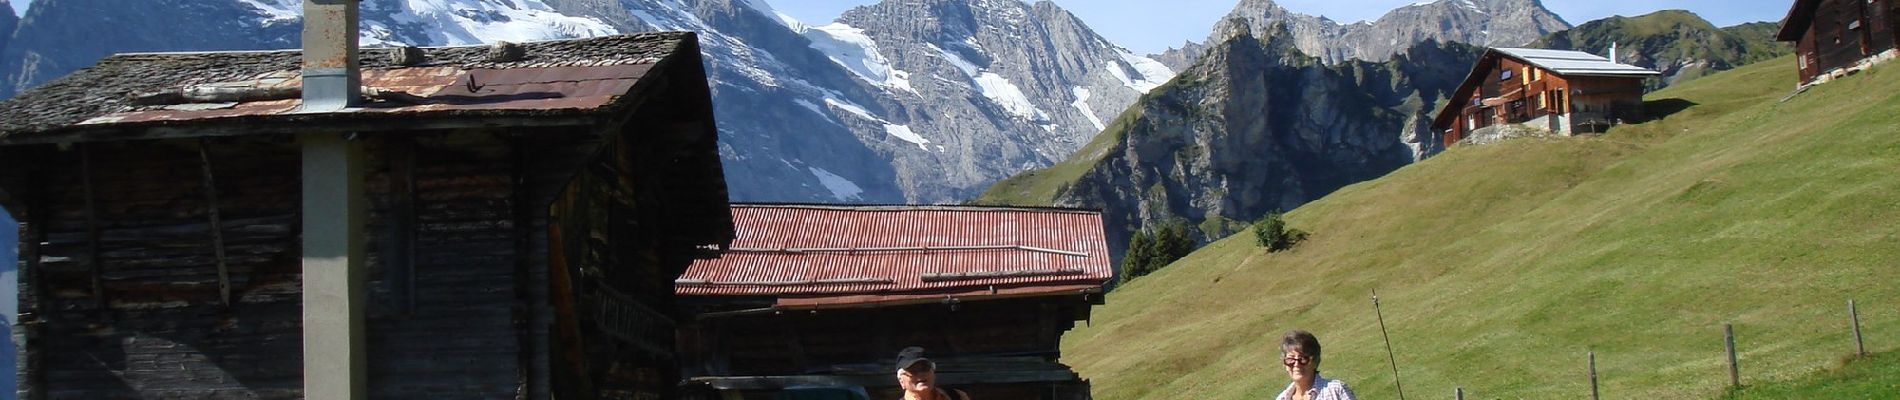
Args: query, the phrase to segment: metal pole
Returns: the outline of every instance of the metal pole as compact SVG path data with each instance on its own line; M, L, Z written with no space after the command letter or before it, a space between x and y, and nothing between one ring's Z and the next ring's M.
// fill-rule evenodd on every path
M1400 382L1399 372L1396 366L1396 359L1390 343L1389 336L1383 318L1379 300L1375 288L1372 292L1372 301L1375 306L1375 310L1381 330L1382 335L1394 375L1395 387L1397 390L1399 399L1404 400L1402 385Z
M1729 371L1729 375L1731 379L1731 387L1740 388L1739 376L1734 331L1733 333L1732 324L1724 324L1725 341Z
M1596 366L1594 352L1591 351L1587 353L1588 358L1589 378L1590 380L1591 396L1592 400L1600 400L1598 385L1598 375L1596 370Z
M1866 353L1856 309L1855 301L1850 299L1848 305L1853 335L1856 343L1856 357L1864 357Z

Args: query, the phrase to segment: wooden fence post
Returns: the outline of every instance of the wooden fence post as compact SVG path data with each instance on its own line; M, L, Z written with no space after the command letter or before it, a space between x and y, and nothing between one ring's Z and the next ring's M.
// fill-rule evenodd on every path
M1856 305L1854 300L1850 299L1848 305L1852 330L1856 345L1856 357L1864 357L1866 353L1857 314Z
M1455 388L1455 400L1464 400L1464 392L1461 386L1460 387Z
M1600 400L1598 385L1598 377L1594 355L1594 351L1590 351L1587 353L1588 361L1588 368L1592 400Z
M1734 333L1731 324L1724 323L1724 327L1725 341L1729 371L1729 375L1731 379L1731 387L1739 388L1739 374Z

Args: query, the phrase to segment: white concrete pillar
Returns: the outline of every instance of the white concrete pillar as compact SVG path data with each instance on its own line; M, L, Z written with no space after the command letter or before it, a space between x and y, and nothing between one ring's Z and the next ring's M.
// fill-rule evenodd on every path
M364 264L365 254L364 225L367 213L363 191L366 166L362 141L346 139L341 133L304 134L300 139L302 149L303 341L304 394L306 399L353 400L366 398L365 307L368 299L365 290Z

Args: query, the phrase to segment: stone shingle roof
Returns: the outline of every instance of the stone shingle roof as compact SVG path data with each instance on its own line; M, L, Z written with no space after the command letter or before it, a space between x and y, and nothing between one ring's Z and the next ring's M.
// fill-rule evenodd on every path
M1603 57L1588 53L1577 51L1521 48L1494 48L1494 50L1511 57L1519 59L1561 75L1596 76L1657 76L1659 72L1631 65L1617 63Z
M368 105L352 111L318 114L294 112L298 99L255 99L209 104L168 105L134 101L141 95L203 86L294 87L300 80L301 50L270 51L119 54L0 103L0 143L92 140L72 135L75 131L128 130L148 127L215 123L241 117L244 122L330 122L372 118L573 116L600 112L628 93L647 68L682 53L690 53L691 62L698 63L696 39L691 32L665 32L524 43L519 58L490 58L491 46L422 48L422 62L398 66L393 56L399 49L364 49L360 55L366 86L395 85L403 89L404 101ZM485 88L472 83L481 72L480 84L501 84Z

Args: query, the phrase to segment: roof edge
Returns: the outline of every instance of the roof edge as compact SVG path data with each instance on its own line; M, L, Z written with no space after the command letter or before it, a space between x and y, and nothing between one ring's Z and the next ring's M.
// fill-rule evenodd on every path
M768 202L764 203L736 203L731 203L731 208L782 208L851 211L1010 211L1033 212L1060 212L1082 214L1101 215L1102 211L1098 209L1045 206L1009 206L938 204L930 205L902 204L843 204L821 203L797 203L793 202L779 203Z

